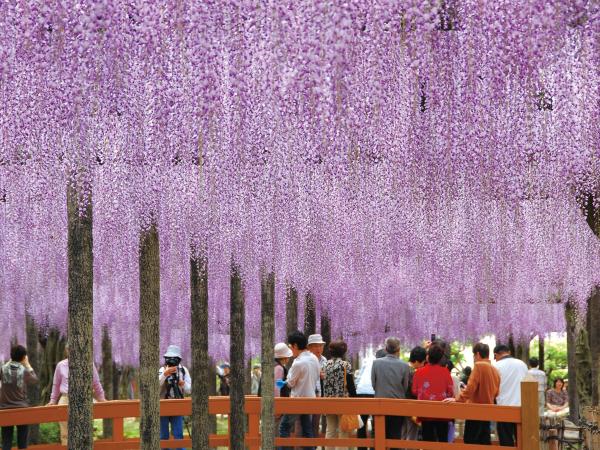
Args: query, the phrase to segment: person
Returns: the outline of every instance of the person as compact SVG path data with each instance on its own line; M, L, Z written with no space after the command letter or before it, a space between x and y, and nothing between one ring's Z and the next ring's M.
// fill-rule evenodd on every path
M253 366L251 377L251 394L257 396L261 378L261 367L258 363Z
M323 355L325 343L321 334L313 334L308 336L308 344L307 346L308 350L316 356L319 362L321 369L320 378L316 387L316 393L317 397L322 397L324 374L324 366L328 359ZM313 433L315 437L319 435L319 426L321 419L321 414L313 414L312 417L313 429Z
M450 402L455 401L482 404L494 404L499 392L500 380L500 376L498 370L492 366L489 356L489 345L482 343L477 343L473 348L474 359L475 363L468 383L465 389L455 398L447 398L443 402ZM472 444L491 445L491 440L490 421L470 420L466 420L464 434L464 444Z
M0 379L1 383L0 392L0 409L5 409L22 408L30 406L27 397L27 386L38 382L38 379L34 371L29 362L26 348L21 345L16 345L11 348L10 355L10 360L1 367ZM1 426L2 444L2 450L11 450L13 440L14 426ZM28 442L28 425L16 425L17 437L17 445L19 449L26 449Z
M321 371L319 362L316 356L307 349L307 345L308 341L305 335L299 331L295 331L288 336L288 342L294 358L292 365L287 374L287 380L278 380L278 388L288 385L291 390L290 397L301 397L316 398L316 386L320 379L320 375ZM280 437L289 437L296 421L297 415L290 414L286 414L281 418L279 430ZM312 422L312 416L309 414L300 414L300 420L302 437L310 438L314 437ZM304 447L308 450L313 450L315 447ZM291 450L291 447L281 447L279 448Z
M409 387L407 395L407 398L414 399L418 398L412 393L412 385L415 373L420 369L426 365L427 351L424 347L417 346L410 350L409 359L410 372L409 379ZM419 438L420 428L418 424L418 419L415 417L410 417L403 421L402 439L409 440L418 440Z
M219 390L219 394L222 396L229 396L230 390L230 365L227 363L222 363L217 369L217 375L220 381Z
M185 394L191 394L191 378L189 372L186 367L181 364L182 356L180 348L176 345L169 345L166 352L163 356L166 364L160 368L158 373L161 399L179 399L183 398ZM171 433L175 439L183 439L183 416L160 416L160 440L168 440ZM181 447L175 450L183 450Z
M386 353L384 349L380 349L376 351L375 358L368 358L364 360L360 370L356 378L356 389L357 397L362 398L374 398L374 391L371 380L372 367L374 360L384 357ZM367 438L368 422L370 415L366 414L367 415L361 415L361 419L363 423L363 426L357 430L357 438ZM358 447L358 450L366 450L366 447Z
M372 370L371 379L376 398L386 398L405 399L407 395L409 384L410 369L407 363L399 359L400 347L400 341L394 337L388 337L385 342L385 347L387 355L383 358L374 360ZM400 416L385 416L386 439L401 439L404 417Z
M531 358L529 361L530 368L528 372L529 376L538 382L538 392L539 412L539 416L543 418L544 412L544 408L546 401L546 397L547 377L544 371L539 369L539 360L536 358Z
M50 399L48 405L68 405L68 393L69 365L68 360L69 348L67 344L65 348L65 359L61 360L56 366L54 374L52 389ZM94 399L98 402L106 402L104 391L100 382L96 367L92 364L92 386ZM67 446L68 436L68 422L59 422L61 444Z
M465 366L462 372L461 377L461 383L466 387L468 384L468 382L472 372L472 368L469 366Z
M496 403L503 406L521 406L521 383L528 375L528 367L524 362L511 356L509 347L503 344L498 344L494 349L495 366L500 375L500 385ZM500 446L515 446L517 437L517 428L515 423L511 423L497 422L497 429Z
M561 377L554 380L553 389L549 389L546 395L546 406L548 410L544 415L547 417L560 418L568 416L569 412L569 400L567 391L564 389L565 383Z
M330 342L329 348L331 359L325 363L324 369L323 392L323 397L333 398L356 397L356 391L351 364L343 359L347 351L347 344L341 340ZM327 424L326 431L326 438L340 438L349 437L349 433L340 429L341 419L341 415L335 414L328 414L326 417ZM326 447L326 450L335 450L340 449L343 447Z
M287 367L289 360L293 355L292 350L283 342L275 345L274 350L274 357L275 361L274 370L274 397L290 397L290 386L284 385L279 389L277 382L279 380L285 381L287 378L288 371ZM281 419L281 415L275 415L275 435L279 436L279 428ZM259 386L258 396L261 396L261 390Z
M427 351L427 364L414 373L412 387L412 394L419 400L438 401L442 401L447 398L454 398L454 384L448 369L440 364L444 358L445 353L443 348L436 344L432 344ZM424 441L437 442L448 442L448 437L449 423L448 419L421 418L423 439Z

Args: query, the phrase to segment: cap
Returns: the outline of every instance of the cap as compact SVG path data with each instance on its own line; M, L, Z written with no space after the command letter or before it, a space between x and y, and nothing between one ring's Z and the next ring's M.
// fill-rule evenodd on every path
M293 356L293 354L291 350L288 346L288 345L282 342L277 344L276 344L274 348L274 357L275 359L284 358L289 358Z
M308 337L308 345L315 344L325 344L321 335L322 334L313 334Z
M164 357L176 357L182 359L181 351L179 347L175 345L169 345L165 354L164 353Z

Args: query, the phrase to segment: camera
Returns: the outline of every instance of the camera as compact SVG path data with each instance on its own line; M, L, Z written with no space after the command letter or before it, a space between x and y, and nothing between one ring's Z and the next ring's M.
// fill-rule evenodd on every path
M181 359L177 357L165 357L165 363L167 367L178 367L181 361Z

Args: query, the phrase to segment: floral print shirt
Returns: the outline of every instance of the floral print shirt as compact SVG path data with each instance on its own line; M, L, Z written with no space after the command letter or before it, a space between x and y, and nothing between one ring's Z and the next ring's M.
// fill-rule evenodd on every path
M323 369L325 375L323 383L323 397L348 397L348 388L345 389L344 368L346 372L346 376L352 375L352 368L349 362L344 361L340 358L335 358L326 362Z

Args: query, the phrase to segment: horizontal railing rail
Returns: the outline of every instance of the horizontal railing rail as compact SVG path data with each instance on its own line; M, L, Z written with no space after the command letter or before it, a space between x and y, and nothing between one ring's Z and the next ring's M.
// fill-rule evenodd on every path
M322 446L373 447L379 450L393 447L440 450L484 450L488 446L459 443L435 443L419 441L385 439L385 416L425 417L429 418L479 420L515 423L517 427L518 447L504 447L522 450L539 450L539 424L537 398L537 382L523 382L522 387L522 403L520 407L373 398L279 398L275 400L274 414L354 414L371 415L374 419L375 436L367 438L356 437L329 439L323 437L307 438L292 437L288 438L276 438L276 446ZM101 402L94 404L94 419L113 419L113 434L111 439L101 439L94 442L94 449L106 450L139 449L139 439L125 438L124 433L124 418L139 417L140 411L139 400ZM47 406L0 410L0 426L67 421L68 405ZM247 396L244 410L248 416L248 429L246 435L246 444L251 449L260 449L260 424L261 402L259 397ZM190 416L192 411L190 398L179 400L161 400L160 416ZM209 414L229 414L230 402L228 397L210 397L209 404ZM229 446L229 435L212 434L210 438L211 447ZM59 444L41 444L28 447L37 450L61 450L67 448ZM191 437L176 441L177 447L191 447ZM173 448L175 444L172 439L161 441L161 448Z

